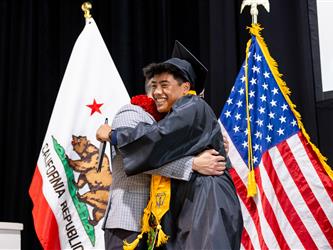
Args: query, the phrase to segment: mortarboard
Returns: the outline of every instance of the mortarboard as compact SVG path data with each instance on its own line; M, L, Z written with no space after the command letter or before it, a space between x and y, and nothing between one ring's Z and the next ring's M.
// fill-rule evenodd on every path
M201 93L204 88L205 81L206 75L208 71L206 67L184 46L176 39L172 54L172 58L164 62L165 63L171 64L177 67L182 73L184 78L192 84L193 84L195 89L198 94Z

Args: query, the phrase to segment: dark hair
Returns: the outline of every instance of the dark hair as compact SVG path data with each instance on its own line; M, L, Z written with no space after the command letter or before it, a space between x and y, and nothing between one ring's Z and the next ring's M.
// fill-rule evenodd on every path
M148 94L151 90L151 84L149 80L151 79L145 79L145 93Z
M168 73L172 75L173 75L174 79L180 84L187 81L183 76L182 72L175 66L171 64L165 63L152 63L143 68L143 73L145 78L146 84L148 83L150 79L154 77L155 75L159 75L163 73Z

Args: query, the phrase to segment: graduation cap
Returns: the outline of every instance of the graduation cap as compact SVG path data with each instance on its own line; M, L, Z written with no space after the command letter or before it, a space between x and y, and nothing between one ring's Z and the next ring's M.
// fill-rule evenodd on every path
M198 94L201 93L204 88L205 81L206 75L208 71L206 67L184 46L176 39L172 54L172 58L164 62L165 63L171 64L177 67L182 73L184 78L189 82L194 85L194 88Z

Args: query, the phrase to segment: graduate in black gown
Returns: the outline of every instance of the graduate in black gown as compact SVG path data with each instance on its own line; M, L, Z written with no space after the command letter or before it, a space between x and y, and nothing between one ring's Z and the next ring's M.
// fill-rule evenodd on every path
M223 139L220 126L214 113L208 104L200 97L193 95L180 95L185 88L194 88L198 92L202 92L206 71L205 67L187 50L180 43L176 42L172 58L162 63L153 65L145 70L148 77L153 77L152 85L154 98L159 112L170 112L164 119L152 125L141 123L135 128L121 128L112 132L111 137L112 143L118 147L124 159L125 173L132 175L158 168L167 163L185 156L195 155L206 149L212 148L219 152L222 156L226 156L223 144ZM221 176L205 176L193 172L190 182L173 181L173 186L170 205L174 223L168 245L169 249L239 249L243 225L240 205L233 182L228 171ZM226 166L231 167L230 161Z

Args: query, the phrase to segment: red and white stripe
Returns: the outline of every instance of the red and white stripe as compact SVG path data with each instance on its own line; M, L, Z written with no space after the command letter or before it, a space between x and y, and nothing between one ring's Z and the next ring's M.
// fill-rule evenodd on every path
M246 164L242 159L222 124L223 133L228 137L230 145L229 156L234 168L231 172L241 204L244 223L244 228L242 240L242 248L247 249L333 249L333 182L325 171L317 157L301 132L295 135L264 153L259 165L255 170L257 189L257 195L252 198L247 198L247 183L248 169Z
M46 249L55 250L60 249L60 243L58 229L58 225L55 217L47 201L46 200L42 191L43 187L43 180L38 168L38 165L36 167L31 185L29 189L29 194L32 200L34 205L32 213L34 218L34 222L36 233L43 248L43 249L48 250Z

